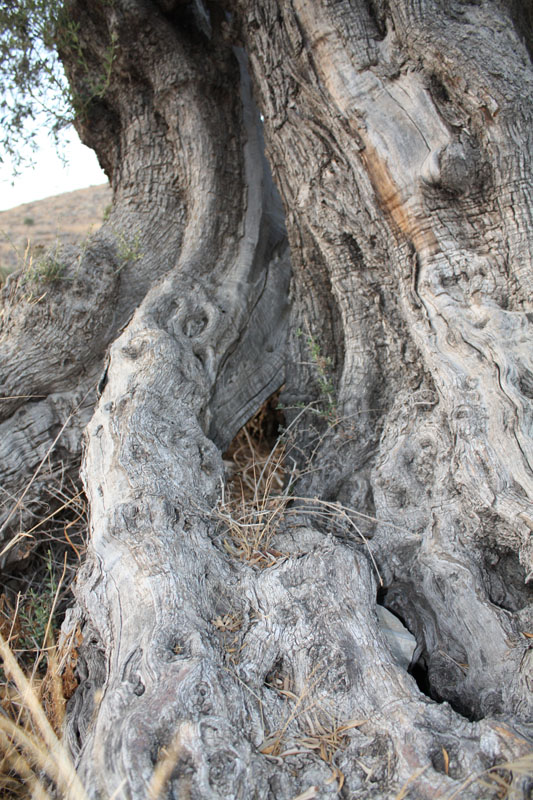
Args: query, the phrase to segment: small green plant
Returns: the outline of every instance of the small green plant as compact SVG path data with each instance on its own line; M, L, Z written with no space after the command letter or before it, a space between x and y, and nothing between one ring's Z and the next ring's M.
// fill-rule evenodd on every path
M19 617L21 625L21 633L18 644L25 650L39 650L44 647L47 631L54 628L53 613L54 603L58 587L54 574L51 551L49 549L46 563L47 575L40 590L29 588L26 597L26 601L19 611Z
M85 74L85 89L83 96L78 94L72 95L71 100L76 114L83 116L92 100L103 98L110 87L112 70L117 51L117 34L113 31L110 35L110 41L102 55L102 69L96 75L87 60L82 44L80 34L80 23L68 16L64 8L62 19L56 30L57 44L69 51L74 60Z
M28 239L23 253L6 235L16 254L17 266L13 269L0 267L0 286L4 283L10 273L14 271L19 271L18 283L19 287L23 287L26 293L26 300L34 304L45 297L47 291L43 292L43 285L52 283L62 276L64 269L64 263L61 257L61 243L57 239L53 249L46 251L43 245L32 246Z
M312 362L315 367L317 375L317 380L320 391L322 403L324 407L322 414L329 422L333 422L337 419L338 413L335 387L332 380L331 373L331 359L323 355L319 344L310 333L307 338L307 342Z
M24 275L27 282L40 285L52 283L60 278L64 270L64 264L61 258L61 245L59 241L56 241L55 247L38 256L30 251L29 243L26 251L24 265Z
M133 235L129 236L123 231L115 232L117 244L117 254L120 261L119 270L123 268L126 264L135 262L142 258L143 254L140 249L140 234L138 232Z
M105 208L103 212L102 217L103 222L105 222L109 219L112 209L112 203L109 203Z
M47 254L37 261L34 267L33 276L35 280L42 281L46 283L51 283L60 277L64 268L62 263L56 258L54 254Z
M11 272L12 270L6 267L0 266L0 287L3 285L8 276Z
M33 217L25 217L23 221L23 224L29 227L33 226L35 223L35 221Z

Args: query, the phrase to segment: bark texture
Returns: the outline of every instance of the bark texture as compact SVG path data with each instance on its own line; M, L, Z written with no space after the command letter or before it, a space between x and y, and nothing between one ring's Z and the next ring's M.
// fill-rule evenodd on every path
M79 125L113 180L115 207L108 225L68 267L69 283L54 285L38 303L21 277L4 290L5 395L47 394L38 403L5 405L5 442L26 439L26 448L6 447L5 484L13 495L62 425L61 410L75 387L84 412L63 433L72 466L79 456L79 432L95 402L90 392L111 343L96 410L86 430L83 474L91 510L91 542L70 623L83 629L79 688L73 698L67 734L90 797L144 798L164 747L174 754L164 791L175 798L421 798L484 797L492 790L468 779L476 773L531 751L533 660L532 438L533 365L531 356L533 72L525 17L507 2L253 0L218 3L124 0L93 5L71 0L72 13L82 24L85 62L101 66L111 42L117 47L106 95L90 102ZM277 555L265 570L234 558L224 545L227 523L219 511L225 475L222 454L242 424L283 384L291 491L269 522ZM402 618L418 644L408 672L383 624L377 601ZM74 85L82 92L88 76L70 53L63 53ZM529 779L515 780L518 796L529 797ZM40 448L31 453L31 439L40 424ZM28 332L44 326L43 339L30 341Z
M531 105L524 100L524 81L531 81L530 59L500 7L400 3L383 15L362 3L357 14L343 6L298 2L290 5L262 3L247 14L246 37L265 120L268 153L285 198L297 286L301 272L310 272L301 242L306 233L316 254L312 267L327 273L343 333L343 355L333 341L339 368L338 395L341 415L358 414L354 446L362 465L347 457L343 472L328 470L331 494L337 497L341 486L350 506L366 501L379 519L392 521L398 527L378 526L373 541L393 606L423 638L430 681L437 692L475 716L512 709L530 714L529 664L520 649L508 648L513 637L510 611L520 615L531 596L523 582L531 573L531 405L527 385L531 371L529 304L531 300ZM305 140L306 163L287 157ZM501 677L495 682L495 644L500 641ZM516 659L517 683L506 678L509 659ZM472 638L472 619L482 620L483 635ZM469 665L466 676L448 657ZM520 584L520 598L505 587Z

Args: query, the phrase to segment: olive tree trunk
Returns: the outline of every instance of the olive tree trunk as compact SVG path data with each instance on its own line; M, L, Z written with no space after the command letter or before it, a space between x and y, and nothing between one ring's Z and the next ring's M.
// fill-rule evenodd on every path
M108 170L114 190L114 210L104 229L64 266L64 282L45 286L43 298L22 276L7 283L0 354L8 402L2 405L3 484L14 498L50 448L49 467L79 463L81 429L87 423L82 471L91 510L89 551L69 624L82 630L78 689L71 703L67 737L90 797L146 798L155 768L168 767L162 792L176 798L439 798L497 796L473 776L530 752L533 676L532 418L533 370L531 343L533 88L531 21L519 4L500 2L253 0L218 3L129 0L88 4L70 0L85 58L62 54L83 107L77 127ZM286 419L285 452L286 490L276 506L258 503L246 524L269 540L268 566L236 558L230 547L223 454L240 427L280 388ZM42 491L42 474L4 517L5 541ZM417 639L405 657L397 649L410 635L381 609L385 605ZM112 60L105 93L95 94L90 81ZM528 796L528 779L515 779L518 796Z

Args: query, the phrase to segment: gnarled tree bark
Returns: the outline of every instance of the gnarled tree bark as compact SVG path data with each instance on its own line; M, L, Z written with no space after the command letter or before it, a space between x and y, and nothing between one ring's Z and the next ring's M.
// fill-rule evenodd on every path
M86 432L83 474L91 509L91 541L70 624L82 626L81 682L72 702L67 736L90 796L145 798L160 751L171 745L175 761L165 789L172 797L253 798L344 797L487 797L487 788L464 782L477 772L530 751L533 668L531 587L532 564L531 315L532 212L531 183L533 70L526 22L511 4L489 0L473 3L281 0L217 3L127 0L97 6L71 0L89 63L100 64L113 35L118 47L106 97L89 105L79 132L95 148L113 183L115 204L110 222L82 256L71 283L33 305L12 282L5 295L6 394L47 394L40 406L14 401L2 424L15 442L30 413L54 406L74 386L93 386L107 345L112 342L98 402ZM218 507L225 478L222 454L241 425L281 386L290 434L293 494L285 499L273 543L281 557L263 571L230 556ZM383 630L377 600L402 618L418 645L409 674ZM238 656L228 653L217 619L235 618ZM72 82L81 92L87 77L70 52L63 54ZM73 317L71 342L59 337L58 311L65 303ZM91 275L99 289L99 302L76 300ZM25 468L6 460L12 494ZM26 331L43 323L50 338L31 344ZM79 431L70 427L72 464L79 454ZM327 733L338 736L331 750L316 744ZM527 797L526 779L516 786Z

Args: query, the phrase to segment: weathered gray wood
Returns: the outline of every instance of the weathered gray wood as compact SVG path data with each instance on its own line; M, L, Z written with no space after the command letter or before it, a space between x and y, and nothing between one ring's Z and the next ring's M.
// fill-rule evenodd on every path
M78 247L51 251L60 268L58 280L35 276L42 268L37 260L9 279L1 294L0 337L0 420L6 420L1 437L6 445L0 465L0 485L5 490L0 502L0 537L5 545L31 518L31 512L40 509L46 481L36 480L25 496L24 508L18 510L16 526L11 525L14 502L22 495L39 463L41 450L51 448L52 475L65 467L65 450L69 453L68 463L77 474L81 455L80 432L89 419L73 417L72 435L69 431L52 447L60 426L52 426L45 437L38 437L39 448L10 447L7 442L25 440L26 421L13 413L28 401L30 417L47 418L46 397L62 391L69 412L75 408L79 398L67 397L82 383L85 387L82 396L96 384L95 376L104 372L106 347L112 342L154 282L175 265L181 246L185 215L184 190L177 182L175 161L190 161L194 142L182 139L178 150L166 142L166 133L173 124L180 104L188 105L187 93L177 87L188 78L176 68L177 54L165 53L165 70L174 71L174 100L164 114L156 111L157 98L147 84L145 101L150 113L139 100L139 90L132 85L131 69L147 68L146 81L152 66L145 60L146 45L141 36L135 37L125 18L121 29L124 40L114 48L115 69L107 103L95 99L76 122L88 146L94 146L113 187L113 209L101 229ZM105 17L92 17L90 8L81 3L72 14L85 35L86 59L98 75L103 74L100 59L110 55L111 37ZM88 75L76 54L64 53L64 60L72 82L82 98L86 96ZM164 47L165 20L159 19L157 37L160 49ZM42 411L35 405L40 399L46 403ZM139 19L135 28L147 30ZM138 147L141 141L151 142L149 146ZM19 469L22 453L25 467Z
M529 53L507 6L497 3L270 0L230 3L231 16L214 5L117 0L96 13L82 1L72 2L95 64L112 30L120 46L106 102L95 103L79 128L107 165L117 198L114 218L141 232L144 263L132 301L120 300L120 325L138 308L111 346L106 381L87 433L83 473L91 508L91 542L70 624L82 624L81 685L72 701L67 736L91 797L145 798L160 752L174 742L176 762L167 787L170 797L290 798L335 796L344 777L343 797L384 798L403 796L487 798L487 788L467 781L475 773L531 750L533 652L524 633L533 633L531 578L531 250L532 65ZM224 546L225 527L218 511L224 474L221 452L245 418L283 381L295 480L273 543L282 556L262 572L232 557ZM417 641L419 686L393 652L375 607L378 599L402 618ZM291 279L280 205L261 154L263 132L250 95L248 69L263 120L266 151L284 207L292 264ZM328 765L309 741L340 728L345 740ZM221 617L237 619L230 653ZM78 65L65 53L72 82L84 83ZM113 249L104 276L116 272ZM527 780L515 787L526 798Z
M328 493L342 492L351 505L366 499L370 512L398 527L378 526L372 547L383 569L392 607L408 620L423 642L433 690L475 716L513 709L525 718L531 713L529 649L520 632L531 625L531 589L523 582L531 572L531 401L527 386L531 369L530 325L531 277L531 105L527 101L533 76L529 56L502 9L492 4L444 9L436 4L395 3L378 24L360 3L357 13L340 3L330 8L304 0L290 4L270 3L247 6L247 24L243 26L265 122L268 151L286 200L296 282L306 266L299 245L306 229L315 242L320 268L328 271L343 327L343 350L331 339L328 351L345 360L338 385L341 412L361 414L346 427L356 439L344 469L329 477ZM311 158L293 158L304 140ZM302 314L317 323L304 298ZM504 588L511 572L516 591ZM469 663L467 676L453 661ZM498 43L488 45L487 29ZM323 443L326 459L332 437Z
M197 165L208 165L190 203L196 210L192 233L187 227L177 268L148 294L124 333L111 348L107 384L89 429L84 473L92 515L90 565L78 596L103 648L119 669L106 673L97 719L83 740L80 768L92 793L117 789L124 777L133 796L145 796L152 767L150 742L167 742L179 720L209 714L200 726L185 721L185 737L211 736L210 755L199 755L214 785L231 786L261 778L263 756L252 754L250 740L239 735L221 709L235 710L244 728L251 699L235 677L226 674L213 620L225 610L224 597L236 571L211 538L218 528L214 510L223 477L221 454L204 431L221 443L229 441L249 408L259 404L284 381L283 361L278 352L270 359L267 352L282 349L287 320L286 301L290 265L276 198L260 152L261 126L245 80L241 98L208 104L201 95L180 125L206 134L198 143ZM223 381L227 370L244 386L233 392ZM226 220L219 220L216 199L226 192ZM242 760L234 774L224 774L224 764ZM236 175L232 199L229 195L228 173ZM239 348L249 332L249 353ZM215 796L204 776L200 787ZM164 716L157 711L164 696ZM229 150L228 139L241 145ZM110 599L118 588L117 606ZM194 551L194 565L187 563Z

